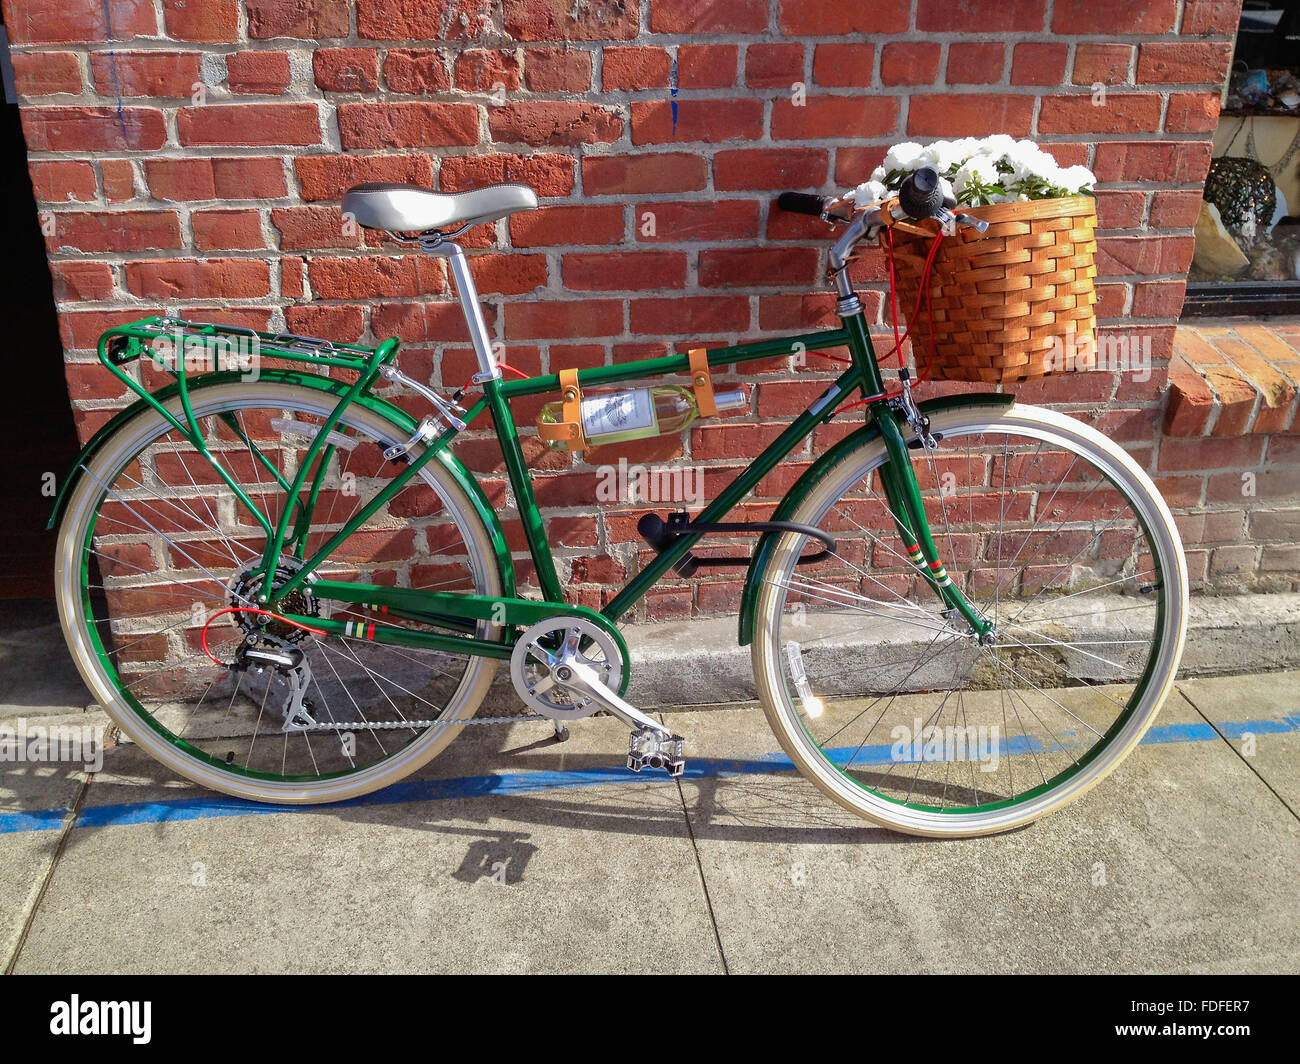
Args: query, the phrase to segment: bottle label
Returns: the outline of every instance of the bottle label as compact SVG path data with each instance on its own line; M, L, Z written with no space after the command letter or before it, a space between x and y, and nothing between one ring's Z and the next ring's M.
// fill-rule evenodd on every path
M643 388L630 391L584 398L580 404L582 427L587 440L618 433L655 428L655 412L651 389Z

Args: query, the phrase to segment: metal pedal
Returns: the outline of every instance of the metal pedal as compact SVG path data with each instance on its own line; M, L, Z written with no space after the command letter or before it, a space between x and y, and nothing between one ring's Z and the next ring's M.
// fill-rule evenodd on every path
M631 733L627 766L630 770L640 772L646 767L666 770L670 777L677 778L683 775L685 766L683 737L674 734L664 735L645 729Z

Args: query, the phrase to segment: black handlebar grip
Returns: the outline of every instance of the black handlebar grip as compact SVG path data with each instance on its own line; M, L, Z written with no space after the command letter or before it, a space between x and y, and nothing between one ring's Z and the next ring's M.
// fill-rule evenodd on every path
M939 181L939 173L932 167L922 167L911 174L903 183L899 192L899 205L909 217L916 219L926 219L938 212L943 205L943 194Z
M789 212L820 216L824 209L825 201L823 197L810 194L793 192L784 192L778 197L776 204L781 210Z

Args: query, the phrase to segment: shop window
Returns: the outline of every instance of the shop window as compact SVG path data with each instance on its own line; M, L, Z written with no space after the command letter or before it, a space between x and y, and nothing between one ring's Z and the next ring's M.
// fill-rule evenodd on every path
M1245 1L1213 146L1213 156L1196 227L1196 247L1184 315L1293 314L1300 312L1300 0Z

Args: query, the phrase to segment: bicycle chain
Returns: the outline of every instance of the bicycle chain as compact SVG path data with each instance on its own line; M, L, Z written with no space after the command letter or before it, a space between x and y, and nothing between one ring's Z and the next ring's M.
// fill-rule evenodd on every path
M468 718L442 721L424 720L389 722L334 722L295 726L293 731L341 731L411 729L434 727L440 725L462 726L475 725L494 725L549 720L543 714L522 714L500 717Z

